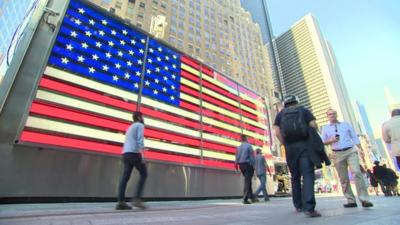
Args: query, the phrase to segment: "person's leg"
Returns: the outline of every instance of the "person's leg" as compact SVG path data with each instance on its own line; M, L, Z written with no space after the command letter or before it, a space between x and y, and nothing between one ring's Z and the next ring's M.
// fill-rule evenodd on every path
M289 165L289 170L291 174L292 194L292 199L294 207L299 211L303 209L301 192L301 178L299 166L297 161L296 163L291 163L290 167Z
M266 201L270 200L269 199L268 193L266 187L266 175L264 174L260 176L260 179L261 185L260 185L262 189L261 189L263 192L265 202Z
M254 167L249 165L248 171L249 170L248 174L249 178L249 189L247 193L248 193L248 198L252 199L253 203L254 202L258 201L258 199L255 199L253 193L252 184L252 180L254 173Z
M134 198L139 199L141 198L143 193L145 182L147 178L147 169L145 164L143 163L142 158L140 154L137 154L135 157L135 168L139 171L140 177L137 186Z
M249 195L248 193L250 189L251 177L249 167L251 167L247 164L240 164L240 169L244 177L244 181L243 198L243 202L246 203L248 202Z
M119 184L118 199L119 202L124 202L125 200L125 194L127 183L131 175L131 174L133 167L131 156L130 154L124 154L123 157L123 163L124 167L122 176Z
M356 199L352 191L349 178L348 175L348 163L347 158L335 163L335 167L339 176L342 189L344 195L348 202L349 203L356 203Z
M259 194L262 190L262 175L258 176L258 177L260 184L259 186L253 194L255 198L258 197Z
M379 196L379 195L378 191L379 193L378 188L379 187L375 186L377 187L374 186L373 188L377 196Z
M360 201L368 201L369 198L366 185L364 179L364 178L361 172L360 167L358 155L356 152L355 152L348 156L348 165L351 172L354 178L357 194Z
M302 155L299 160L300 171L302 178L303 176L302 198L303 211L308 212L313 212L316 204L314 192L314 183L315 179L314 166L312 162L307 155Z

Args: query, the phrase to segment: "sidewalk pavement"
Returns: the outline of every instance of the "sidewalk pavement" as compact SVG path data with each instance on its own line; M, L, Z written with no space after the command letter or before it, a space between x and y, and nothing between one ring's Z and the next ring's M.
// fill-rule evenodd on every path
M357 208L346 209L341 206L345 201L343 197L317 196L317 209L322 213L322 217L316 218L308 218L302 213L296 213L292 205L291 198L273 198L268 202L261 202L249 205L242 205L240 199L218 200L181 201L147 202L149 209L144 211L137 209L122 211L114 210L115 203L69 203L47 204L16 204L0 205L0 224L28 224L32 225L53 224L83 224L100 225L133 224L161 224L165 225L174 224L182 225L187 224L193 225L200 224L266 224L289 225L313 224L336 225L358 224L362 225L377 224L391 225L400 224L400 211L399 207L400 197L372 197L371 199L375 206L371 208L362 208L360 204Z

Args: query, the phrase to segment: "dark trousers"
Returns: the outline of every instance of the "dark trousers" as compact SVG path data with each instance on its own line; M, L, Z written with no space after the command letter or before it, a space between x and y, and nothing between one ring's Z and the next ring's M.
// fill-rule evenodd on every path
M142 161L142 157L140 153L126 153L124 154L123 155L123 160L124 168L122 177L120 181L119 188L118 197L118 201L124 201L125 199L125 194L127 183L131 175L133 168L135 167L138 171L140 175L139 181L136 188L136 192L134 196L134 198L139 199L142 195L145 183L145 181L147 177L147 169L145 165Z
M314 190L314 183L315 177L313 164L308 155L303 153L295 162L290 163L289 169L291 174L292 192L292 197L293 203L295 208L300 209L306 212L314 211L316 203L315 199Z
M248 163L239 163L239 166L242 173L244 177L244 182L243 199L244 201L248 201L249 197L251 199L253 199L252 183L252 179L254 172L254 168Z

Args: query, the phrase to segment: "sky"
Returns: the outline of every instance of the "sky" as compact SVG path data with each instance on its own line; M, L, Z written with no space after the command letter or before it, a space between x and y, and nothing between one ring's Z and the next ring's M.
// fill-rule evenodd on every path
M336 57L351 100L356 100L365 106L371 124L375 132L380 131L382 123L391 118L384 92L384 86L388 87L390 91L397 101L400 101L400 0L336 0L332 1L324 0L266 0L267 2L274 35L278 36L289 29L297 21L310 12L317 20L323 35L331 44Z

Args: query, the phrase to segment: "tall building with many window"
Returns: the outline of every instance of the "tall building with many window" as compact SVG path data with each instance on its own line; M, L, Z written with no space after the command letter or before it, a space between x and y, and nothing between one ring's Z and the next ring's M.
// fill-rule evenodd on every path
M271 81L271 89L274 93L273 94L274 97L279 98L281 97L281 86L278 74L279 73L276 62L276 57L274 49L275 49L275 43L272 41L274 37L271 22L268 11L267 0L241 0L241 4L246 10L250 12L254 21L259 24L261 30L263 41L267 50L268 55L268 59L267 63L270 63L271 72L272 76Z
M89 0L93 3L102 7L159 38L202 62L227 75L244 85L266 96L270 96L269 84L271 75L268 66L265 49L259 25L253 22L250 13L241 7L240 0L122 0Z
M300 103L310 109L316 117L318 125L323 125L328 123L326 112L330 107L338 111L339 120L345 120L355 125L355 119L353 111L343 79L337 62L330 45L324 38L314 17L310 13L297 22L287 31L275 39L278 57L278 66L281 70L282 90L283 95L294 94L300 98Z

